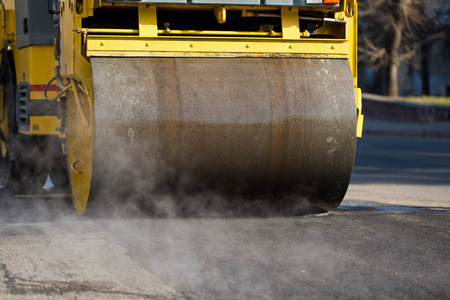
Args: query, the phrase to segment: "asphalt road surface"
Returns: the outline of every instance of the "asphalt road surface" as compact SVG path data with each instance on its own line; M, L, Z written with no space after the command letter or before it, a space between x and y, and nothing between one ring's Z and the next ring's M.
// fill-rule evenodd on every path
M0 198L0 299L313 299L450 299L450 140L393 138L367 136L359 141L354 176L346 198L338 210L329 214L283 218L201 216L182 218L158 218L138 215L103 219L80 218L66 208L60 198Z

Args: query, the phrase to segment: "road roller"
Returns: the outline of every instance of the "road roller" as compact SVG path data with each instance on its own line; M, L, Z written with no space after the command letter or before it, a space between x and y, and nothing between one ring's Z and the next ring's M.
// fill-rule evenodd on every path
M198 208L226 208L215 201L222 198L235 208L290 214L331 211L337 207L345 195L353 169L357 138L362 135L361 93L357 85L357 0L8 0L2 0L1 103L1 184L19 191L40 188L48 175L56 187L70 188L73 205L79 214L96 206L115 207L136 201L157 212Z

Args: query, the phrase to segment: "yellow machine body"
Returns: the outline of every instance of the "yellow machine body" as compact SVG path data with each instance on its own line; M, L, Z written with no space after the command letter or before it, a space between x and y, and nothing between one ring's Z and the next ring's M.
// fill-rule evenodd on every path
M21 81L29 83L29 101L37 101L33 103L47 101L44 92L47 83L54 75L54 69L56 62L53 55L54 45L34 45L18 49L16 45L13 37L10 44L15 60L15 66L18 85ZM61 120L56 109L53 109L54 115L35 115L39 109L35 109L34 111L30 111L30 115L27 123L29 128L27 130L19 129L20 133L28 135L60 135ZM15 33L15 15L14 10L15 8L14 1L5 1L6 25L6 33ZM48 96L53 97L57 95L58 86L54 84L48 88ZM44 103L44 109L52 106L56 108L57 104ZM3 40L6 38L3 32ZM53 100L54 103L60 100Z
M2 75L1 79L0 122L1 126L0 142L2 155L0 159L0 184L11 193L40 193L47 178L47 173L52 174L56 186L61 183L67 188L67 173L65 165L62 144L58 137L63 136L62 123L62 110L60 98L56 97L60 89L57 84L48 81L54 76L54 68L57 64L53 54L54 50L53 42L56 31L50 21L46 6L39 5L46 3L30 2L23 0L3 0L1 4L2 28L0 35L2 41L1 58L1 65ZM30 11L34 12L30 15L26 15ZM36 15L35 7L39 8ZM36 18L43 15L43 19ZM45 26L41 24L42 19Z
M47 46L36 45L13 51L16 62L16 70L19 82L21 81L30 83L30 105L33 106L34 101L41 101L56 102L60 100L47 100L44 94L45 88L49 80L54 76L53 69L55 65L55 61L53 56L54 46ZM35 115L30 115L29 120L29 131L19 129L20 133L25 134L50 135L60 135L61 119L56 110L54 110L54 115L47 116L43 115L39 116ZM50 97L56 96L58 88L55 83L49 87L47 95ZM30 114L33 114L32 108L30 108ZM58 106L54 102L53 106Z

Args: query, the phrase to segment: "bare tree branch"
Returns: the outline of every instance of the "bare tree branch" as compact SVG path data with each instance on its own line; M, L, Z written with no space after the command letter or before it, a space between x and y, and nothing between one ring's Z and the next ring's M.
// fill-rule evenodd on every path
M403 61L412 65L417 65L414 60L422 46L437 39L445 38L445 32L442 31L442 27L439 20L447 16L450 10L450 4L445 0L361 0L359 4L359 30L360 34L359 41L359 48L360 60L368 63L375 69L386 68L389 72L387 78L387 86L390 86L388 93L394 96L398 94L397 87L397 75L398 71L396 71Z

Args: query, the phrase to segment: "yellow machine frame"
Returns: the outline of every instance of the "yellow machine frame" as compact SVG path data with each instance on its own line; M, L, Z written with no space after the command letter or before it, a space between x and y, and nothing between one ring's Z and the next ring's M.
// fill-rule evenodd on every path
M21 49L15 49L14 56L16 59L16 70L18 78L18 81L25 81L30 82L30 101L38 100L47 101L44 92L45 87L49 79L53 77L53 66L55 65L55 61L53 57L53 46L31 46ZM30 116L30 131L23 131L19 130L20 133L25 134L52 135L60 135L61 119L56 115L52 116ZM56 96L57 86L52 84L47 96Z
M91 0L84 0L83 5L83 12L78 14L71 1L61 7L62 20L61 25L61 38L66 42L62 45L61 54L61 76L68 78L72 77L81 82L92 92L92 85L89 61L89 56L220 56L251 56L260 57L277 55L316 58L344 58L348 60L352 71L356 97L357 112L357 137L362 136L363 117L361 113L361 92L357 85L357 5L356 0L346 0L344 4L344 11L335 13L335 18L345 23L345 38L339 39L303 39L310 33L300 31L298 14L302 8L285 6L279 7L281 13L282 27L282 32L233 32L181 30L170 32L179 36L166 35L166 31L157 28L157 8L187 8L187 5L167 4L138 4L139 30L121 29L82 28L82 19L94 15L94 7L107 6L112 4ZM240 10L243 16L249 16L251 11L268 10L268 6L204 5L189 5L189 9L205 9L215 13L218 23L225 22L227 10ZM89 106L92 107L93 97L89 97ZM86 49L86 54L81 53L81 49ZM114 5L131 5L115 3Z
M17 78L17 82L29 82L30 86L30 101L36 100L47 101L44 95L44 89L50 78L54 77L53 70L56 62L53 55L54 47L50 45L34 45L19 49L15 46L16 41L14 34L16 32L15 25L15 15L14 11L15 7L13 0L3 0L5 12L4 25L5 30L1 34L2 40L9 39L15 61L16 74ZM60 135L61 119L57 115L49 116L31 116L29 117L30 125L29 131L19 130L20 133L28 135ZM58 85L51 85L49 89L48 95L52 97L57 95Z

